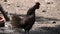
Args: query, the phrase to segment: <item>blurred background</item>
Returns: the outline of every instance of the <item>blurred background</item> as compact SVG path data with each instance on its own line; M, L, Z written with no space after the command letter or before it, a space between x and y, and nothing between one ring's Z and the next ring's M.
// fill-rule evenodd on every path
M36 20L35 23L32 28L30 32L30 34L60 34L60 0L0 0L0 4L2 5L4 10L9 13L8 14L8 15L10 19L12 14L13 16L16 12L16 14L22 16L20 17L24 17L26 14L29 8L35 5L36 2L40 2L40 4L41 4L39 9L35 11L36 16ZM3 34L24 34L24 31L22 30L18 31L20 30L15 31L14 28L12 31L10 22L6 22L5 26L7 27L4 27L0 28L0 33ZM0 16L2 16L3 17L1 13L0 11Z

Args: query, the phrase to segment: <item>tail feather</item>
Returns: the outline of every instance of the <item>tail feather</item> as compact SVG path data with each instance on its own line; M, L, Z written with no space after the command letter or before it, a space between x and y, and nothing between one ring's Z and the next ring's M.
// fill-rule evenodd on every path
M15 15L12 16L11 24L16 27L18 27L20 24L21 19L22 20L19 16Z

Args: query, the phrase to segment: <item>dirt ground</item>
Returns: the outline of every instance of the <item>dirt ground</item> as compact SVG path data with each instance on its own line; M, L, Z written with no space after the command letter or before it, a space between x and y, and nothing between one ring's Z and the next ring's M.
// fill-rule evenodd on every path
M35 11L37 12L35 12L36 14L36 21L31 30L30 29L30 34L60 34L60 0L0 0L0 3L3 7L6 12L8 12L9 15L7 15L11 18L10 14L12 13L15 14L15 13L22 16L26 15L27 12L29 8L33 6L36 2L40 2L40 4L41 4L39 9ZM14 30L11 29L11 25L10 22L6 22L6 27L4 27L0 28L0 34L24 34L24 30L19 30L18 28L17 32L14 28Z

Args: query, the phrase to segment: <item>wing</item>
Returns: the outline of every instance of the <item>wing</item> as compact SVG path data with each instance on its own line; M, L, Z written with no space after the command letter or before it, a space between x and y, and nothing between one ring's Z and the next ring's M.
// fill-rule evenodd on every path
M34 23L34 18L33 17L35 16L31 15L29 16L27 16L22 19L22 23L26 25L28 25L32 23L33 21Z

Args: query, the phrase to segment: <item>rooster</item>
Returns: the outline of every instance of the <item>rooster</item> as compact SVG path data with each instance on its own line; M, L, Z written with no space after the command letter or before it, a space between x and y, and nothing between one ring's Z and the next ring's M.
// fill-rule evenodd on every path
M12 18L11 22L12 26L14 26L16 28L21 28L25 30L25 34L27 32L29 34L29 32L35 22L35 10L38 9L39 9L40 2L39 4L39 2L35 2L37 3L32 7L28 9L30 10L28 10L26 16L23 18L21 18L17 15L13 15Z

